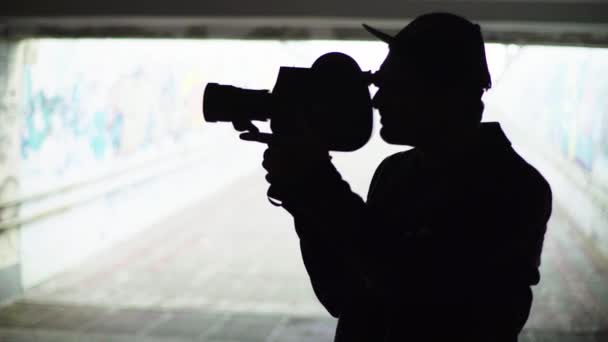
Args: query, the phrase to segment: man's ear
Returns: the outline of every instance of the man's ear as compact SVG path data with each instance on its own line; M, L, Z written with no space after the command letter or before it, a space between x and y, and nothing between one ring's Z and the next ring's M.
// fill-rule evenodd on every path
M469 128L478 126L481 121L484 108L484 104L481 99L482 92L467 90L460 87L444 87L437 90L430 102L430 103L442 118L447 126L455 128Z

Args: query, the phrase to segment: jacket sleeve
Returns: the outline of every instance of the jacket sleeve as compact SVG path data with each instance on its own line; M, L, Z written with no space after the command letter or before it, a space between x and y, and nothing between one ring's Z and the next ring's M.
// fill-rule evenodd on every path
M498 268L503 270L502 274L514 274L513 278L520 278L531 285L537 284L540 280L539 268L544 239L547 228L547 224L552 212L552 193L549 185L540 174L534 172L533 176L520 177L523 179L520 184L512 185L511 189L505 197L510 203L504 206L509 208L509 215L495 215L499 217L506 216L499 222L495 222L496 227L504 227L500 230L507 233L502 236L493 244L493 249L487 252L487 262L493 262Z
M319 216L309 215L305 209L291 207L291 212L294 218L294 224L300 240L300 248L304 264L308 274L315 294L321 303L333 317L339 317L343 305L353 292L364 290L363 280L351 266L342 258L340 248L331 242L331 234L324 236L322 232L333 228L327 225L320 211ZM364 202L355 200L350 209L345 208L344 210L354 212L363 212L367 210ZM370 187L370 194L376 185L383 164L379 166L374 174Z
M359 280L348 268L332 248L321 240L304 237L300 237L300 247L303 261L311 282L312 287L317 298L329 313L334 317L339 317L344 303L348 300L349 296L355 289ZM302 230L309 229L303 221L296 220L296 226Z
M325 167L323 176L314 175L314 182L309 182L304 190L298 191L295 196L283 200L283 207L293 215L297 234L300 238L301 253L315 293L318 298L332 316L338 317L345 300L354 292L364 290L382 273L382 256L378 248L373 248L378 244L371 238L375 235L370 233L373 219L365 202L362 198L350 190L349 184L342 179L331 163ZM376 185L386 160L377 169L371 182L370 193Z

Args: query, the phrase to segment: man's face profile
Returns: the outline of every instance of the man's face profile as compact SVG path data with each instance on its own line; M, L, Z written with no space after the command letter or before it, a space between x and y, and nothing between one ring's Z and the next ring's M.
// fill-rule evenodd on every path
M433 113L429 110L432 105L430 96L431 90L429 85L424 81L423 76L416 69L413 63L396 59L389 53L376 75L375 84L379 88L373 99L373 106L378 109L381 119L381 125L380 134L383 140L391 144L417 146L424 143L424 139L430 137L433 124Z

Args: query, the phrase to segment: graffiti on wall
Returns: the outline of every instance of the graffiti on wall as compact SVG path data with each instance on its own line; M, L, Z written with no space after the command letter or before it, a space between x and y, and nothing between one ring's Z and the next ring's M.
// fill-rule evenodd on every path
M499 104L507 116L526 132L533 132L551 145L554 151L577 166L586 173L599 185L608 190L608 179L603 176L608 172L608 96L608 49L556 47L527 47L522 50L492 94L493 102Z
M105 39L37 39L28 41L30 56L22 67L23 80L23 123L20 135L20 178L28 189L37 187L26 184L53 183L61 178L66 179L110 163L117 164L172 146L177 148L182 141L197 139L204 125L201 110L203 85L210 81L257 89L270 89L274 84L279 66L295 64L304 57L288 53L289 49L281 42L238 42L203 40Z
M124 58L125 50L120 58L100 57L98 49L91 49L91 42L34 41L35 57L23 66L23 100L24 116L20 136L20 149L22 171L27 178L42 176L59 177L75 170L91 167L102 161L124 160L162 144L176 143L194 128L197 113L193 111L193 103L199 103L201 79L184 63L176 65L152 60L140 54L136 43L125 54L131 58ZM104 52L111 52L112 46L106 46Z
M590 49L586 51L571 51L577 55L572 55L566 60L561 60L554 67L547 80L550 91L544 98L550 109L544 116L542 123L549 138L560 147L562 154L588 172L592 172L598 163L608 160L608 155L605 142L608 138L607 122L608 118L608 102L606 96L601 95L608 93L608 82L605 77L597 77L608 73L608 65L605 59L608 55L601 56L601 50Z
M320 55L329 51L342 51L353 55L365 70L376 69L386 54L386 46L373 42L303 42L200 40L112 39L33 39L25 41L28 53L19 69L21 81L19 103L22 109L19 113L20 128L17 141L20 160L19 180L24 195L42 189L83 174L94 176L95 169L109 169L120 163L134 160L172 144L177 145L200 134L204 124L201 113L202 88L208 81L255 89L272 89L281 65L309 67Z

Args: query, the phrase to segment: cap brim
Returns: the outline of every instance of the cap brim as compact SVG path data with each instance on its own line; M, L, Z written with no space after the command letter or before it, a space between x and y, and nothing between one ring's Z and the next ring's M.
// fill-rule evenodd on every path
M391 36L370 26L365 24L361 25L370 33L381 40L389 44L393 43L394 37Z

